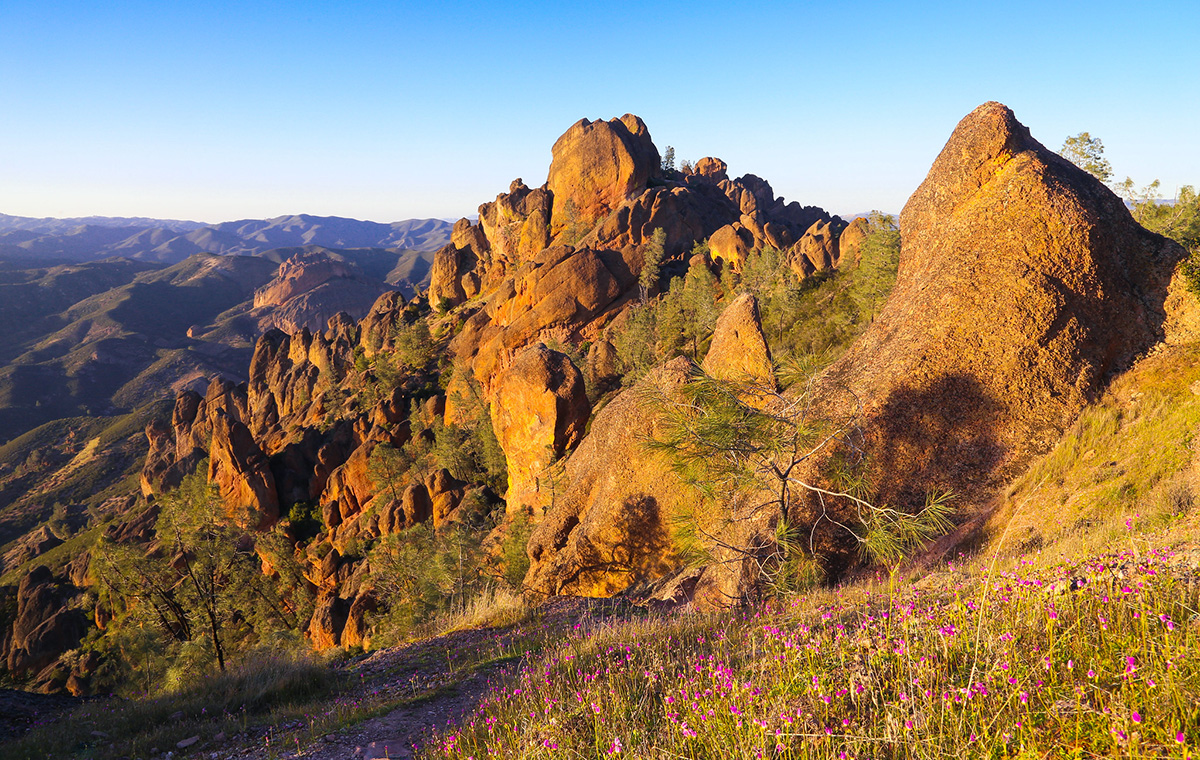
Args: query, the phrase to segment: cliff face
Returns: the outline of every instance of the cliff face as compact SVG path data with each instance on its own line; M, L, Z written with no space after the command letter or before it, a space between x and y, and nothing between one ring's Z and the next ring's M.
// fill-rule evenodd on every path
M1030 453L1044 450L1105 383L1163 337L1164 303L1171 274L1185 253L1180 246L1137 225L1120 199L1093 177L1041 145L1004 105L987 102L962 119L901 215L902 249L897 283L882 313L849 352L825 373L824 387L848 387L863 404L872 459L885 502L911 504L932 488L952 489L969 500L991 489Z

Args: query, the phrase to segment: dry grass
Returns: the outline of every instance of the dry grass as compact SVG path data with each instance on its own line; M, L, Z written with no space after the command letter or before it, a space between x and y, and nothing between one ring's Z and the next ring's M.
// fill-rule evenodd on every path
M124 757L150 757L153 750L173 750L177 742L196 735L201 738L194 749L209 747L217 734L232 735L259 726L270 726L307 718L317 713L334 688L334 674L322 663L313 659L263 655L227 672L196 680L174 692L149 698L132 700L108 699L86 704L68 718L35 728L19 740L0 748L2 760L29 760L61 757L115 758Z
M1200 425L1200 346L1170 347L1142 360L1139 365L1117 380L1099 401L1084 411L1051 452L1038 460L1010 488L1004 508L998 511L989 528L995 544L1007 529L1005 552L1011 555L1040 553L1043 561L1052 562L1095 552L1127 538L1129 525L1148 530L1165 528L1187 517L1195 503L1199 469L1193 442Z
M504 628L514 626L524 622L530 618L532 612L519 593L513 591L506 587L489 587L473 598L464 609L451 612L438 618L434 625L438 636L458 631L485 628Z

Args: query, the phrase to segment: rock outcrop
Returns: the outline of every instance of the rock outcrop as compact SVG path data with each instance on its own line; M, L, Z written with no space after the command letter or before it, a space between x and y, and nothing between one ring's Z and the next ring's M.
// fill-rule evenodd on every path
M839 260L839 268L851 262L856 266L861 262L861 247L870 232L870 226L868 220L863 217L858 217L849 223L839 236L837 241L839 250L838 256Z
M647 395L662 394L668 397L694 373L696 365L682 356L658 367L632 388L619 394L593 418L588 435L565 463L562 493L534 531L528 546L531 564L524 587L534 594L609 596L638 584L659 581L680 569L679 545L673 533L679 525L688 525L733 546L747 545L752 535L768 529L771 516L726 499L708 503L671 471L670 462L647 448L645 441L660 434L660 419L647 406ZM772 367L753 296L743 295L733 301L722 315L704 369L718 378L752 378L773 388ZM688 577L686 595L709 607L723 606L740 597L748 578L735 555Z
M623 252L553 247L542 252L507 279L485 308L473 314L450 346L459 362L469 362L489 398L496 380L520 350L539 341L576 341L597 337L600 326L616 306L633 295L637 279L635 272L641 264L636 251Z
M306 293L334 279L347 279L353 277L354 273L350 265L342 261L336 261L319 254L303 254L284 261L272 281L255 292L253 303L254 307L279 306L296 297Z
M644 123L637 116L627 114L620 118L607 121L591 121L582 118L557 140L552 149L552 158L546 186L553 197L551 228L554 235L559 235L572 223L580 224L587 229L645 189L651 177L660 174L660 156Z
M455 225L452 242L435 256L430 292L431 302L455 305L478 296L480 303L451 347L457 362L470 364L490 403L497 378L520 350L539 341L596 339L602 327L632 301L642 264L641 250L657 228L664 231L667 257L680 257L698 241L710 239L713 255L739 266L749 251L767 244L787 251L822 221L829 246L841 225L821 209L776 198L769 183L753 174L730 180L724 161L705 157L690 174L662 171L657 151L643 122L630 114L617 120L576 123L555 143L547 185L532 190L518 180L492 203L481 205L478 225L463 219ZM835 265L836 253L818 259L822 267ZM466 390L456 386L450 398Z
M509 511L525 508L542 509L548 501L546 493L552 486L548 469L556 460L575 447L582 438L591 410L582 375L567 356L539 344L525 349L499 378L495 402L491 407L493 429L506 456L509 488L506 497Z
M815 272L826 271L838 267L840 259L839 238L846 225L839 217L815 222L805 232L789 253L789 262L795 272L802 277Z
M274 479L265 456L244 423L224 413L218 413L213 420L207 479L218 487L224 505L231 517L241 520L246 514L252 525L265 530L279 519L279 501Z
M256 320L261 330L278 329L289 334L303 329L320 331L334 314L344 312L354 319L362 318L385 290L382 283L364 277L353 264L337 258L330 252L319 249L305 251L285 260L271 281L254 292L252 316Z
M702 364L703 369L710 375L718 379L736 382L745 382L766 389L774 390L776 386L772 357L763 334L757 298L746 292L734 299L725 309L717 321L709 350Z
M60 583L46 566L39 566L22 578L17 590L15 618L10 636L4 641L3 654L8 671L18 677L37 673L56 662L62 653L76 646L87 630L87 623L81 613L67 606L72 590L68 584Z
M672 515L684 515L697 497L670 472L667 465L645 449L644 439L655 432L655 419L646 413L641 394L654 385L668 391L686 381L694 365L688 359L678 358L655 370L632 389L624 391L598 413L584 442L565 462L564 491L536 528L527 547L531 565L523 585L534 594L551 595L611 596L638 582L660 578L676 569L678 562L671 534Z
M884 310L851 350L825 373L822 388L848 387L863 404L871 458L884 503L910 505L932 489L952 489L968 501L998 484L1017 462L1047 446L1110 378L1163 337L1163 303L1172 271L1186 253L1180 246L1137 225L1121 200L1095 178L1042 146L1004 105L986 102L962 120L901 214L902 248L897 282Z

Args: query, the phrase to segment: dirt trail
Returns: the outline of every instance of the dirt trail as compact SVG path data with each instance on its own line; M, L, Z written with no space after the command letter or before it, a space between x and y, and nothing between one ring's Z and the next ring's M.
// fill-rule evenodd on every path
M545 643L561 636L566 628L585 627L630 614L629 605L611 600L557 599L544 606L536 622L511 628L460 631L419 643L379 650L345 668L354 685L337 697L329 707L369 703L396 704L388 713L322 736L313 736L305 722L267 727L231 738L220 751L193 755L224 760L270 756L284 760L409 760L415 750L448 726L463 724L474 712L490 689L516 675L524 661Z

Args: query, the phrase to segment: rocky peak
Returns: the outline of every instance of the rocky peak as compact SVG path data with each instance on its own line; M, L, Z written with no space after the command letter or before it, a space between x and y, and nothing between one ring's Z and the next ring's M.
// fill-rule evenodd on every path
M552 158L546 187L553 196L552 233L558 236L570 223L568 216L577 216L578 221L589 227L646 188L650 178L661 173L661 158L645 125L639 117L627 114L620 118L607 121L591 121L582 118L557 140L552 149ZM573 205L573 211L568 214L567 205Z
M918 500L928 488L950 488L969 498L986 492L1030 454L1044 449L1112 376L1162 337L1163 301L1172 271L1186 253L1180 246L1137 225L1121 201L1097 179L1042 146L1004 105L987 102L962 119L900 217L903 240L897 282L885 308L861 339L824 376L826 390L842 385L858 396L865 408L869 442L885 501L895 504Z
M693 175L704 177L714 182L720 182L728 179L727 172L728 165L722 159L711 157L705 157L698 160L693 168Z
M343 261L334 260L323 254L312 252L292 257L281 264L274 280L254 293L254 307L277 306L301 294L309 291L333 279L354 277L355 273L351 265Z

